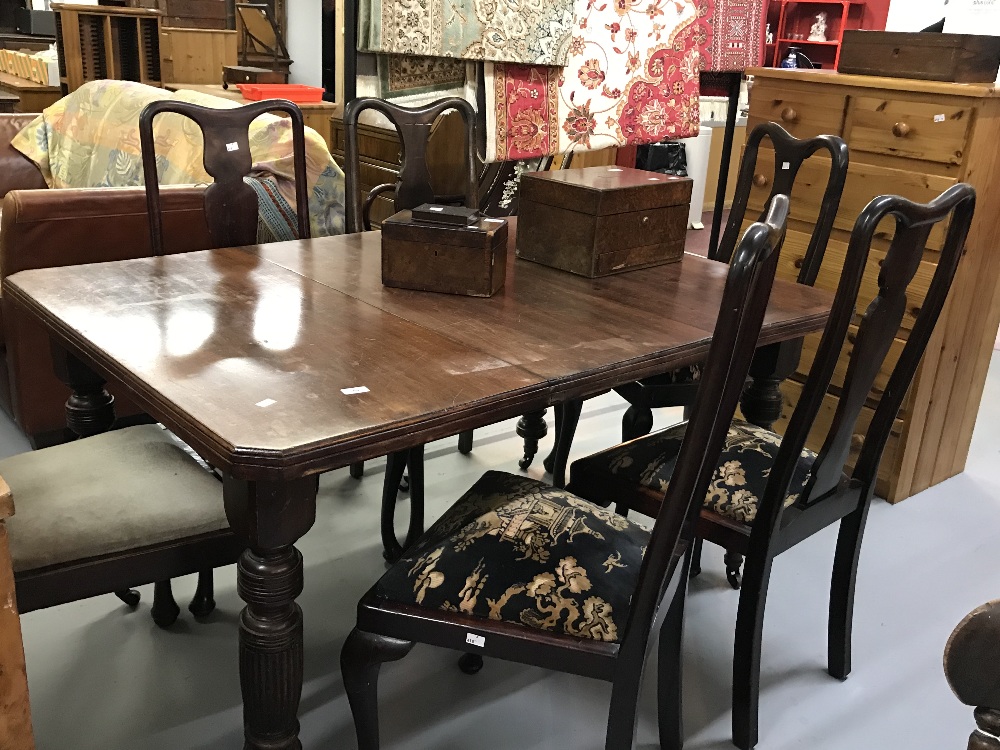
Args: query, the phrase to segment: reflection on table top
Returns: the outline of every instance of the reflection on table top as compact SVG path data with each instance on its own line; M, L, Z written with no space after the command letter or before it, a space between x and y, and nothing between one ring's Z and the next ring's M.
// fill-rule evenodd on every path
M8 278L5 296L35 313L66 347L131 389L146 409L219 467L247 479L287 478L326 470L537 409L572 396L584 395L700 359L706 354L725 282L726 266L692 255L679 263L592 280L511 258L505 289L490 300L386 288L380 284L380 235L369 234L22 272ZM820 328L830 310L830 293L778 281L775 285L761 343L790 339Z

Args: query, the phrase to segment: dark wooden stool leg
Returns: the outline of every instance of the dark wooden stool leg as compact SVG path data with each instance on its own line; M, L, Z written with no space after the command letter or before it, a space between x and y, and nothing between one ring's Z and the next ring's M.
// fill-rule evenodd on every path
M549 453L543 461L543 467L547 473L552 473L554 465L558 441L562 430L563 418L563 403L558 403L554 405L554 427L555 435L552 448Z
M359 479L363 476L364 472L364 462L358 462L350 465L349 469L351 478Z
M754 377L750 386L742 394L740 402L741 409L746 420L752 424L770 430L782 415L783 399L779 386L784 378L770 377Z
M409 450L407 460L409 470L410 498L410 520L404 545L404 549L409 547L423 534L424 528L424 445L419 445Z
M481 671L484 665L483 657L479 654L471 653L465 653L459 658L458 665L460 670L464 673L470 675L474 675Z
M555 453L552 471L553 481L553 486L564 489L566 485L565 475L570 451L582 410L583 400L573 400L562 404L562 420L556 431Z
M387 460L383 488L381 515L381 534L383 546L383 557L390 562L394 562L400 558L403 549L396 537L394 523L396 505L398 500L398 493L401 480L406 467L409 454L408 449L387 455Z
M740 554L727 549L724 556L724 562L726 566L726 574L728 582L734 590L740 590L742 582L741 568L744 562L744 556Z
M537 452L539 440L547 435L547 426L545 420L545 409L522 416L517 423L516 434L524 439L524 456L519 462L519 466L523 471L528 468Z
M653 414L650 408L641 406L631 405L626 411L623 416L622 425L622 441L626 442L650 433L653 425Z
M151 614L156 625L162 628L170 627L177 619L181 610L173 598L171 580L154 583L154 597Z
M701 565L701 559L703 547L703 540L701 537L697 537L694 541L692 548L691 555L690 577L693 578L697 577L702 572Z
M473 450L473 439L474 433L471 429L460 433L458 447L459 452L464 455L468 455Z
M200 571L196 591L188 607L189 611L197 618L203 618L209 615L214 611L216 604L214 597L214 573L212 569Z

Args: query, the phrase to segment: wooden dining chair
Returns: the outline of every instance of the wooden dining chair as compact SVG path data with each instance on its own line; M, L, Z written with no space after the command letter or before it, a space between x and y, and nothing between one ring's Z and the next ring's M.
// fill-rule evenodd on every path
M944 653L944 669L949 685L961 702L974 708L976 727L969 739L968 750L1000 750L1000 600L995 600L979 607L963 619L950 636Z
M371 231L370 210L379 195L392 193L395 211L411 209L426 203L461 203L470 208L478 208L479 192L476 170L476 114L471 105L461 97L442 98L424 107L409 108L376 98L358 98L349 102L344 111L345 148L346 224L348 233ZM393 560L423 531L423 445L388 455L383 488L381 530L386 559ZM399 178L396 182L377 185L362 199L358 137L358 124L361 112L373 110L386 116L396 128L402 145ZM443 196L435 194L426 154L432 129L441 114L456 109L463 119L465 130L465 193L461 196ZM402 544L397 540L394 527L398 489L410 490L410 520L406 540ZM472 451L473 431L465 431L459 437L459 451L465 455ZM358 462L350 466L351 475L358 479L363 475L364 463ZM410 478L404 482L404 475L408 468Z
M489 471L394 565L359 603L357 626L347 638L341 654L342 674L354 718L360 750L379 748L377 685L381 663L405 657L416 641L609 681L613 684L605 747L610 750L633 747L638 697L650 636L660 619L659 684L661 726L677 729L680 709L679 668L682 615L687 577L680 562L693 534L693 524L732 419L762 323L787 216L787 200L773 200L767 223L753 224L740 244L727 278L704 379L676 475L651 532L624 518L542 482L502 472ZM662 747L675 747L680 736L661 734Z
M260 209L257 192L243 179L250 175L253 165L249 141L249 129L252 122L262 115L278 112L288 116L291 125L296 203L295 212L299 239L309 239L310 233L304 127L301 112L295 104L282 100L267 100L229 109L217 109L186 102L162 100L149 103L139 116L139 132L151 243L154 256L164 255L163 226L154 133L154 119L162 113L174 113L191 119L199 128L203 137L203 162L205 170L214 180L204 192L205 216L213 247L232 247L256 244ZM212 567L200 572L197 596L190 606L193 613L207 614L215 604L212 598ZM177 607L169 596L169 581L164 581L154 589L154 613L174 611ZM133 606L138 603L138 593L122 591L118 596Z
M757 744L761 638L770 571L775 557L832 523L840 523L831 587L828 651L829 674L844 680L851 670L851 635L855 581L864 528L886 442L949 291L962 254L975 208L975 190L959 183L925 206L893 195L876 198L860 214L852 234L834 305L800 398L783 437L740 420L734 421L702 507L697 536L748 556L739 603L733 673L733 741L746 750ZM622 512L634 509L651 517L660 514L664 486L669 487L687 426L683 423L573 462L569 490L597 502L613 496ZM935 274L866 432L851 476L842 473L857 435L856 424L877 376L882 369L908 305L907 289L920 266L928 236L936 224L951 219ZM876 228L889 216L895 220L895 232L878 274L878 293L861 318L836 412L818 455L804 446L822 404L855 311L857 297Z
M729 263L744 223L753 188L770 187L762 217L776 195L789 195L794 203L796 179L804 162L819 154L830 158L830 169L819 209L797 280L800 284L813 285L820 269L843 191L849 163L848 147L841 137L825 135L803 140L794 137L776 123L764 123L754 128L746 142L732 207L721 242L711 259ZM622 442L650 433L653 423L653 408L690 407L699 386L701 366L694 365L614 388L630 405L622 419ZM775 392L779 383L794 372L801 354L802 338L761 348L755 356L750 375L762 387L765 380ZM582 411L582 401L575 400L556 406L556 437L552 451L543 464L557 486L565 486L565 471L576 428ZM742 556L734 550L726 550L727 576L733 588L739 588ZM780 414L781 399L777 392L777 412L761 415L754 413L744 399L744 412L753 423L769 429ZM771 147L767 152L773 159L773 173L769 175L759 159L760 148L765 139ZM692 574L700 573L700 545L692 563Z

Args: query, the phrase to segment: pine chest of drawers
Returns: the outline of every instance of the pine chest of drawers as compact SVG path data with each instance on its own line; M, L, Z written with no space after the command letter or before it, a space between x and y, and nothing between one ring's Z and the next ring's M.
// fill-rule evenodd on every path
M1000 189L1000 94L987 84L960 84L837 74L828 72L753 69L748 131L761 122L776 121L798 138L826 133L843 136L850 148L850 168L841 205L816 285L835 291L845 257L850 232L860 211L878 194L897 194L925 203L956 182L970 182L979 192L979 207L951 295L900 413L880 467L877 493L895 503L963 471L1000 320L1000 225L994 216ZM792 195L789 228L777 275L795 281L819 208L829 168L821 159L810 159L801 169ZM931 234L918 274L909 289L909 307L882 373L878 377L857 425L852 458L861 445L869 422L926 293L944 237L943 227ZM823 407L810 438L810 447L818 449L830 426L847 369L856 329L852 327ZM786 408L776 430L787 424L818 346L819 334L806 338L797 374L782 385ZM893 224L887 219L884 234L875 241L856 307L862 313L877 293L877 277ZM756 215L770 191L768 151L762 147L748 215Z

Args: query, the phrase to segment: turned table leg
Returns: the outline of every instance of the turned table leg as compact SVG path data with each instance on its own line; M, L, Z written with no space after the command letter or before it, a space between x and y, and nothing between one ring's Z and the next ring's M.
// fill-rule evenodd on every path
M529 413L521 417L516 426L516 434L524 439L524 456L519 462L519 467L523 470L527 470L538 450L538 441L547 435L547 428L545 420L545 409Z
M318 482L315 476L285 482L245 481L226 476L224 483L224 494L227 517L234 531L246 540L249 547L240 558L237 568L238 594L247 603L240 616L240 677L244 708L245 750L300 750L298 712L303 680L303 615L295 600L303 588L303 558L293 544L313 525Z

